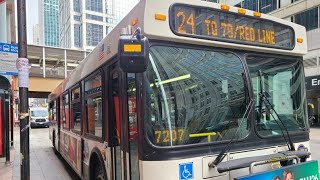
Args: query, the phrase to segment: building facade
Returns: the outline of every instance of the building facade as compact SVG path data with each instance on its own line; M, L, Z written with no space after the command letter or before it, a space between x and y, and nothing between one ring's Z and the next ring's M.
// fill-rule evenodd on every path
M39 35L40 45L59 47L59 0L39 0Z
M39 31L39 24L35 24L34 26L33 24L33 44L38 45L40 44Z
M62 47L68 48L72 48L88 50L92 50L112 29L133 7L139 0L69 0L71 1L60 0L59 9L60 20L59 21L60 31L59 35L60 35L59 41Z

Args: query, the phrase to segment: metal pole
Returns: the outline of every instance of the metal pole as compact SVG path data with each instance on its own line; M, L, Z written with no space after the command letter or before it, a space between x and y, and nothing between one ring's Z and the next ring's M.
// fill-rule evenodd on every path
M28 67L27 50L27 43L26 20L26 0L18 0L17 3L18 30L18 46L19 50L18 52L19 58L17 64L19 75L19 88L20 110L19 116L20 122L20 150L21 180L30 180L30 168L29 145L29 125L28 102L28 94L29 72Z
M10 98L10 114L11 120L10 118L11 124L11 142L10 140L11 144L11 148L13 148L14 142L14 135L13 130L14 132L14 127L13 123L14 125L13 109L14 99L13 90L12 90L9 96Z
M4 99L3 114L5 125L5 129L4 133L5 137L5 144L6 160L5 164L8 165L10 165L10 152L9 145L10 147L9 134L9 111L8 113L9 102L8 91L4 91L4 97L5 97Z
M46 70L45 65L46 67L45 58L46 58L45 53L45 47L43 47L43 76L45 79L46 75Z
M64 73L66 79L67 76L67 57L66 48L64 51Z

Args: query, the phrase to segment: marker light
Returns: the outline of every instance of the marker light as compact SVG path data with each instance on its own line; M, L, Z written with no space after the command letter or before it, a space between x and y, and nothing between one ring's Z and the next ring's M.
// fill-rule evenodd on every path
M221 5L221 10L229 11L230 7L228 5L224 4Z
M304 39L302 38L297 38L297 42L299 43L303 43Z
M166 21L166 15L157 13L156 15L155 13L155 19L158 20L162 21Z
M246 14L246 10L242 8L238 8L238 13L240 14L244 14L242 15Z
M256 17L261 17L261 13L256 11L254 13L255 18Z
M139 44L124 44L124 52L127 53L138 53L142 52L142 46Z
M138 19L136 18L134 18L131 23L132 26L136 26L134 25L138 24Z

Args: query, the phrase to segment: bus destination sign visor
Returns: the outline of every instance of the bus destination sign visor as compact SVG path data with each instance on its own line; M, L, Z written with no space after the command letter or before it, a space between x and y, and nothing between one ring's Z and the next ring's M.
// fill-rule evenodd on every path
M205 39L251 45L293 50L295 44L294 30L290 27L273 21L251 16L239 14L233 12L223 11L222 10L204 7L198 7L187 5L176 4L171 7L170 14L170 26L172 31L179 36L184 36Z

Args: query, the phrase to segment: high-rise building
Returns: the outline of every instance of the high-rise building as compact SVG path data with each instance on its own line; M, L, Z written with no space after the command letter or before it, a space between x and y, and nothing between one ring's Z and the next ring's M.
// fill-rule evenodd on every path
M39 35L40 43L41 45L59 47L59 0L39 0Z
M33 24L33 44L38 45L40 44L39 31L39 24L35 24L34 26Z
M60 34L59 42L62 47L71 48L75 48L88 50L92 50L111 30L133 7L139 0L72 0L68 1L64 0L60 0L59 9L60 20L59 21L60 30Z
M140 0L114 0L115 4L114 5L114 21L116 24L122 20L132 9L139 1Z

